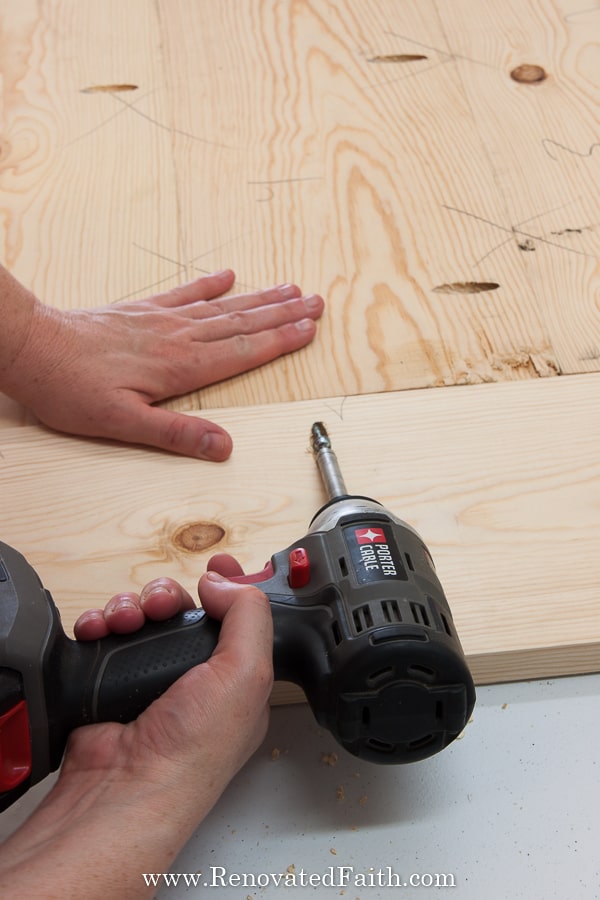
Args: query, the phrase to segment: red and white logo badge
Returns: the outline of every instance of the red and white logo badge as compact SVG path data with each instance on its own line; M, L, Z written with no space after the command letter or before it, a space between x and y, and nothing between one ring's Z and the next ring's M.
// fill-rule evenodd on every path
M355 536L358 544L387 543L383 529L370 527L365 529L355 529Z

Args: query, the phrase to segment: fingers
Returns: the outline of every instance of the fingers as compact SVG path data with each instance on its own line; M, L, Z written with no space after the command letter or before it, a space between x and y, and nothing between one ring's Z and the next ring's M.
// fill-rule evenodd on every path
M259 691L263 690L265 703L268 697L273 679L272 658L273 636L273 623L270 605L267 596L256 586L231 582L215 571L209 571L200 579L199 592L202 605L208 615L222 621L220 636L217 647L209 661L210 665L226 674L235 672L244 680L252 675Z
M169 578L158 578L147 584L138 595L131 592L120 593L110 599L103 610L94 609L84 612L75 623L74 632L76 639L87 641L103 638L112 633L119 634L127 634L139 630L148 618L159 622L169 618L181 611L195 608L195 604L191 596L181 585Z
M94 640L105 637L112 633L126 634L138 630L145 623L145 616L140 604L139 597L135 594L127 592L114 596L106 605L104 610L96 609L87 611L79 617L74 626L74 633L77 640Z
M185 287L187 302L171 308L180 314L199 319L228 314L237 311L257 310L270 305L276 305L302 297L302 291L297 285L288 283L265 289L239 294L232 294L225 296L217 296L207 299L194 297L193 287L194 283Z
M204 316L195 320L195 327L191 332L197 340L208 343L229 338L239 334L251 334L276 329L288 323L296 323L306 319L317 319L323 314L324 302L318 294L288 300L284 302L276 302L255 307L232 309L224 309L221 314L214 313L210 316ZM213 309L212 304L207 308Z
M142 589L140 596L140 605L143 612L147 617L155 621L163 621L175 615L179 612L196 608L196 604L191 596L180 584L169 578L162 577L152 581Z
M316 324L311 318L304 318L297 322L290 322L279 327L253 334L238 334L203 346L202 351L205 355L210 354L211 361L210 374L205 381L205 385L215 383L257 368L282 356L300 349L312 341L316 333ZM206 458L217 459L214 455Z
M243 575L244 571L239 562L231 555L224 553L220 553L212 556L209 560L207 566L207 570L211 570L216 572L227 578L231 578Z
M74 635L77 640L87 641L91 641L103 638L110 634L110 630L107 623L104 618L104 611L101 609L91 609L79 616L74 626Z
M166 292L156 295L153 299L161 306L165 308L176 308L200 301L207 301L220 296L230 290L235 280L235 274L230 268L197 279Z
M288 321L297 321L304 317L317 318L323 313L324 300L317 294L304 295L297 285L288 283L262 290L222 297L224 285L229 284L225 277L233 272L227 271L202 278L155 297L153 301L163 308L169 308L184 316L196 319L201 322L205 320L231 316L233 320L229 334L227 330L229 323L227 318L215 324L215 334L209 333L201 335L204 341L227 337L239 330L252 332L278 326ZM237 313L244 313L243 318L237 318ZM149 301L138 301L146 306Z
M268 723L269 701L273 678L273 629L270 605L265 595L256 586L233 583L213 572L202 576L199 587L201 600L207 614L222 621L217 647L207 661L189 670L146 710L132 728L142 737L135 740L134 752L146 755L146 772L152 765L159 774L161 786L167 784L171 797L179 804L191 799L196 823L198 806L208 811L234 775L264 739ZM197 773L190 782L189 772Z
M226 460L231 454L233 445L230 435L219 426L207 420L190 415L172 412L149 404L140 397L133 395L123 402L116 416L106 426L105 436L127 442L142 444L193 458L219 462Z

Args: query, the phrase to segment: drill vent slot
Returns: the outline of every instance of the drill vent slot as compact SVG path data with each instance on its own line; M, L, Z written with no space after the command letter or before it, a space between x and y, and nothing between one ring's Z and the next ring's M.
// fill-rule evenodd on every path
M337 647L342 641L342 637L339 624L337 621L333 621L331 625L331 629L334 641Z
M435 736L433 734L429 734L418 739L412 741L408 743L407 748L409 750L419 750L427 746L436 740Z
M348 569L345 557L341 556L338 561L341 573L344 577L348 576Z
M369 748L383 754L389 754L393 753L395 749L395 745L391 743L382 741L374 738L370 738L367 742Z
M415 623L423 625L428 628L431 625L428 612L426 608L423 604L416 602L411 602L410 607L413 617Z
M394 669L391 665L373 673L367 677L367 683L369 687L375 687L388 680L391 675L392 677L394 673Z
M356 632L360 633L372 627L373 625L373 618L369 604L366 604L353 611L353 619Z
M396 600L383 600L381 604L384 620L387 623L398 623L402 621L402 617L400 611L398 603Z
M416 664L412 664L407 669L407 674L422 682L430 683L435 681L437 672L432 668L427 666Z
M423 632L419 633L410 633L404 632L400 634L386 634L384 630L383 634L379 634L375 633L370 636L370 642L374 645L389 643L409 641L426 642L429 640L427 633Z
M405 553L405 556L408 568L412 571L414 571L414 566L412 560L412 559L409 553Z
M441 618L445 632L452 638L453 634L448 621L447 617L442 613L440 613Z

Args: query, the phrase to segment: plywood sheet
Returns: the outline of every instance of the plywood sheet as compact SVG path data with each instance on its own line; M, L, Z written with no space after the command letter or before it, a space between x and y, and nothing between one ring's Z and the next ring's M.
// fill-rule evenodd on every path
M479 682L600 670L600 375L588 375L535 381L316 400L215 411L215 418L230 428L236 444L233 458L220 466L152 451L60 436L30 426L3 430L0 435L0 490L4 506L2 538L26 554L58 602L68 629L80 611L103 602L116 591L139 587L152 577L169 574L193 590L209 556L217 550L234 553L249 571L258 571L270 556L302 535L324 498L317 471L308 450L310 426L319 418L327 423L350 491L375 497L420 532L432 552L468 657Z
M327 312L311 348L250 374L175 402L181 408L232 406L443 385L535 378L599 370L600 313L597 306L600 160L594 122L597 71L592 12L569 0L445 3L435 0L307 0L280 4L267 0L134 0L18 2L0 0L2 91L0 173L2 260L43 299L60 307L96 306L127 296L142 296L208 270L231 265L238 271L238 291L292 279L326 296ZM522 63L539 65L547 75L541 82L517 83L509 74Z

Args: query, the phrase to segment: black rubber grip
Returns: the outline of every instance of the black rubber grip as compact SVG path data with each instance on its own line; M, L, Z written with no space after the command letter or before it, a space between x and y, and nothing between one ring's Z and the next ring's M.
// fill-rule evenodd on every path
M148 623L140 630L129 636L111 636L91 643L77 642L66 639L68 652L63 644L55 662L60 661L61 677L52 679L57 688L57 696L53 698L62 710L61 720L68 716L67 731L79 725L108 721L129 722L137 717L175 681L191 668L206 661L212 654L218 642L220 623L206 616L201 609L180 614L166 621Z

